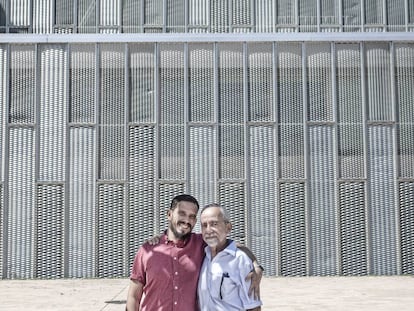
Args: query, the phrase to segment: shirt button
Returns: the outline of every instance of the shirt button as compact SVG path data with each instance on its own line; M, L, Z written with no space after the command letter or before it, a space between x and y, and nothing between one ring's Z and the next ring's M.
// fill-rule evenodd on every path
M173 288L176 290L179 288L176 286Z
M174 305L177 305L177 301L176 302L175 300Z
M175 272L175 275L178 275L178 272Z
M174 257L174 260L177 260L177 257Z

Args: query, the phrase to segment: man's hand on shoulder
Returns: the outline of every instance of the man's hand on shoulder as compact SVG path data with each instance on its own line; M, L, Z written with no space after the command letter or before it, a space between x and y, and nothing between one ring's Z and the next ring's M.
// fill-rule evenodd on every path
M151 245L155 245L159 243L161 239L161 235L158 235L154 236L148 239L149 240L145 241Z

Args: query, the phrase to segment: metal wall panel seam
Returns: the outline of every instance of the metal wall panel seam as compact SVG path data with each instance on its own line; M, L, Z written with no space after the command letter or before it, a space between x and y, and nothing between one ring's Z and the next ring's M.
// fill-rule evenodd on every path
M167 28L168 17L167 12L168 3L166 2L169 0L163 0L162 7L162 20L163 18L162 32L165 33Z
M401 226L400 203L400 197L398 175L399 175L400 167L398 152L398 134L397 127L399 123L398 118L398 114L396 88L397 88L396 83L395 77L396 73L395 54L395 45L391 41L390 46L390 65L391 87L392 115L394 123L392 127L393 143L392 150L393 148L394 166L393 178L394 180L394 193L395 201L394 199L395 209L395 230L396 242L397 270L397 274L400 275L402 274L402 253Z
M66 124L66 136L65 134L66 144L65 167L65 171L63 185L64 204L63 209L63 240L64 238L63 245L63 277L69 277L69 249L70 233L69 229L70 225L69 221L70 217L69 218L70 208L69 210L70 202L70 164L71 160L70 143L70 84L71 52L71 46L66 44L67 62L67 66L68 70L66 71L65 80L67 93L66 118L65 122Z
M189 68L188 61L189 63L188 50L188 43L184 43L183 46L184 77L183 90L184 96L183 94L184 108L184 120L183 118L184 126L184 170L183 174L185 185L184 189L186 193L190 193L191 186L189 182L190 178L190 131L189 127L190 115L189 91L188 93L189 87Z
M70 202L70 158L67 156L70 155L70 68L72 68L71 59L71 47L68 43L66 46L67 60L67 64L68 70L66 70L65 80L66 88L66 101L67 99L66 108L66 121L65 119L66 131L65 137L66 141L65 151L65 169L63 185L63 196L64 200L63 205L63 232L62 236L63 240L62 242L63 248L62 260L63 268L63 277L69 277L69 258L70 224L69 219L70 208L69 210Z
M366 241L367 263L367 269L368 275L372 274L372 245L370 237L371 235L371 224L369 220L371 219L371 212L370 210L371 202L368 190L370 187L370 170L368 169L370 161L369 157L368 146L368 130L366 120L368 120L367 101L367 74L365 69L366 65L365 53L365 45L361 41L360 45L361 63L361 80L362 84L361 86L363 109L362 108L364 122L363 129L363 134L364 142L363 140L364 160L364 173L366 181L364 186L365 194L365 200L366 204L365 209L366 233Z
M274 90L273 95L273 123L274 141L273 139L274 147L274 174L275 180L273 181L274 185L275 193L275 237L276 247L275 245L276 254L275 254L278 264L275 268L276 276L281 276L282 272L281 265L281 238L280 234L281 230L281 219L280 215L281 211L280 194L280 185L278 181L281 178L279 170L280 167L279 162L279 146L278 142L279 136L279 108L278 93L279 95L278 80L278 46L274 41L272 44L272 50L273 54L272 58L273 78L273 86ZM275 19L277 9L275 4Z
M404 4L405 8L404 10L405 24L405 31L408 32L409 32L409 26L408 28L409 20L409 0L405 0Z
M413 36L411 32L388 32L384 33L374 32L341 32L328 32L326 33L235 33L231 34L225 33L153 33L149 34L141 33L129 33L109 34L90 33L82 34L15 34L5 33L0 36L0 43L70 43L74 42L81 43L96 43L147 42L172 42L176 43L185 42L301 42L305 41L310 42L324 42L328 41L349 42L358 42L362 41L369 42L413 42Z
M321 0L317 0L316 16L317 20L316 26L317 28L317 32L320 32L321 30Z
M221 203L219 202L220 194L220 186L219 182L220 174L220 152L218 152L219 148L219 109L220 111L219 102L220 104L219 95L219 83L218 79L219 75L219 48L218 43L213 43L213 58L214 74L213 72L214 80L214 117L213 121L215 134L216 133L214 145L214 149L218 151L215 154L216 158L215 161L216 165L214 174L215 178L215 201Z
M128 254L129 247L130 233L130 199L130 184L131 186L130 176L129 171L130 173L130 134L129 126L130 118L130 98L129 94L130 86L130 81L129 76L130 72L129 67L130 69L129 45L125 43L124 48L124 53L125 55L124 60L125 68L124 77L125 81L124 96L124 133L125 137L124 154L124 171L123 175L125 179L124 193L125 191L124 200L124 247L125 251L124 254ZM124 273L126 276L130 268L130 264L128 260L124 260ZM128 258L128 255L124 255L125 259ZM120 24L122 24L122 20L120 17ZM122 12L122 6L119 11Z
M101 4L100 6L101 2L100 0L95 0L95 24L94 29L95 27L95 33L100 33L101 17L100 19ZM98 66L97 68L99 68ZM99 139L98 140L99 142Z
M382 24L384 25L383 28L383 32L386 32L387 28L386 30L388 24L387 23L387 15L388 17L387 12L388 14L387 9L387 1L389 0L382 0L382 12L383 16L382 17L383 19Z
M342 275L342 273L341 242L340 244L341 236L341 231L340 202L339 198L340 196L340 192L338 180L340 169L339 156L338 152L339 148L338 121L338 114L337 87L336 79L337 75L337 69L336 65L337 61L336 47L335 43L331 43L331 58L332 92L333 126L333 151L334 149L333 157L335 162L334 166L335 168L334 172L335 176L334 185L335 190L334 193L334 198L336 213L336 236L337 250L336 254L337 258L337 274Z
M35 89L36 94L35 113L34 140L34 149L35 159L40 159L40 122L41 118L40 114L41 98L41 56L39 44L36 44L35 50L36 68L36 84ZM33 267L32 269L33 273L33 277L37 277L36 270L37 272L37 260L36 243L37 239L36 230L38 224L37 215L37 204L35 203L33 210L33 218L32 235ZM34 173L33 198L34 202L37 202L37 195L36 186L39 179L39 175L40 165L39 161L35 161L34 166Z
M155 145L154 149L155 155L155 162L154 195L154 215L159 215L161 206L160 197L160 167L161 163L160 154L160 121L161 117L160 108L160 95L159 97L160 89L160 48L158 43L154 45L154 55L155 53L154 62L155 62L154 67L155 72L154 77L154 105L155 107L154 116L156 123L154 127L154 135ZM164 222L162 222L159 217L155 217L155 232L161 232L160 224Z
M97 68L96 72L95 83L95 135L96 141L95 146L95 184L93 188L94 190L95 205L94 207L95 211L94 216L95 214L94 243L94 277L99 276L99 243L98 239L99 233L99 186L98 184L100 176L100 125L99 127L100 121L101 108L100 102L101 98L100 93L100 88L101 72L100 68L101 56L101 52L100 45L96 43L95 48L95 68Z
M304 150L303 148L304 156L304 179L305 213L305 221L306 243L306 254L307 258L306 263L306 275L312 275L313 271L311 271L312 264L311 262L312 258L311 247L312 243L311 238L311 228L310 203L309 188L310 165L308 156L309 152L309 131L307 123L308 104L307 79L307 63L306 59L307 53L306 44L301 42L302 60L302 92L303 102L302 121L304 140Z
M3 95L4 105L3 110L4 114L1 114L3 131L2 140L2 150L3 152L2 157L3 159L1 164L3 168L2 170L3 174L2 178L3 184L3 202L0 202L4 205L1 211L0 211L2 219L0 231L2 235L2 239L0 243L2 243L2 261L0 264L2 278L8 277L7 273L8 261L8 256L9 234L8 230L9 226L9 211L10 207L9 200L9 190L10 180L9 176L10 156L10 140L6 138L10 137L10 132L8 118L10 106L9 102L10 84L4 82L10 80L10 45L6 45L0 59L0 66L4 69L0 71L4 78L0 83L6 85L4 86L5 94Z
M242 46L243 56L242 62L243 70L243 114L244 146L244 164L245 168L244 172L245 192L245 197L244 216L246 220L245 223L245 232L247 232L245 240L246 245L251 249L251 234L252 229L251 220L251 209L249 212L248 207L252 208L251 201L251 164L250 166L251 161L250 150L251 150L250 141L250 133L248 124L249 116L248 87L248 47L245 41Z

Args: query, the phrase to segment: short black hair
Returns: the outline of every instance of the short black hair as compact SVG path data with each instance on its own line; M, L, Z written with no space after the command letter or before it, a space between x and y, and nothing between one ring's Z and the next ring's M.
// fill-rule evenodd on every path
M194 203L196 205L197 209L198 212L199 208L199 204L197 200L192 196L188 194L181 194L174 197L171 202L170 209L170 210L174 210L178 203L182 201Z

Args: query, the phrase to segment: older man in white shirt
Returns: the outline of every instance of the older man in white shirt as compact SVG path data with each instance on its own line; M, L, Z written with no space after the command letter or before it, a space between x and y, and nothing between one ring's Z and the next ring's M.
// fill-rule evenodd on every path
M250 283L245 281L246 276L254 269L253 263L245 253L237 248L235 242L226 238L232 227L226 210L218 204L210 204L203 208L200 215L202 235L204 240L208 245L205 249L206 254L199 277L198 288L198 298L201 311L206 311L221 310L225 311L248 310L257 311L261 310L262 301L248 295Z

